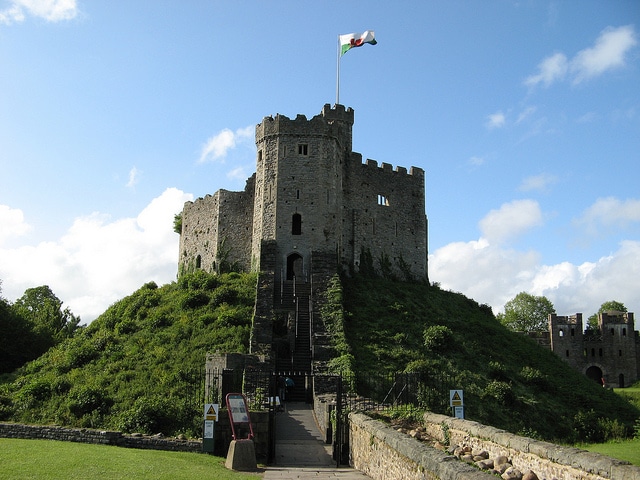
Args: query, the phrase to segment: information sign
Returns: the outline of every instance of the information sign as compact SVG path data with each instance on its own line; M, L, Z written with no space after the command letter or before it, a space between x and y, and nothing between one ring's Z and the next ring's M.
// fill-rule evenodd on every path
M226 403L232 429L232 433L234 440L247 439L252 439L254 436L253 430L247 405L244 395L237 393L229 393L226 397Z
M450 406L453 407L462 406L464 405L463 396L463 390L450 390Z

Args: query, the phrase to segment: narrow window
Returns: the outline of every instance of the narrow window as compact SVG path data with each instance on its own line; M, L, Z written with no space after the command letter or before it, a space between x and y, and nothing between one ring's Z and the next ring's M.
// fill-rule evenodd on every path
M611 328L610 331L611 335L614 335L615 333L615 332L614 328Z
M619 350L619 357L622 357L622 350Z
M262 150L259 150L258 153L258 163L261 163L262 162L262 158L263 154Z
M301 235L301 215L297 213L292 216L292 235Z
M559 335L559 337L563 337L564 336L564 332L561 328L558 333Z
M196 258L196 265L195 265L197 269L201 268L201 257L199 254Z
M566 357L569 357L570 355L570 351L568 350L566 350Z
M300 199L300 190L296 190L296 199Z
M572 337L575 336L575 330L573 327L571 330L571 335Z
M287 153L287 147L285 144L283 147L283 157L286 157Z
M595 349L592 348L591 351L591 356L594 357L595 357Z
M599 356L602 357L603 355L603 351L601 347L599 350Z
M298 154L300 155L307 156L308 154L308 144L298 144Z
M622 336L626 336L626 328L623 328L622 331Z
M385 206L389 206L389 203L387 198L383 195L378 194L378 205Z

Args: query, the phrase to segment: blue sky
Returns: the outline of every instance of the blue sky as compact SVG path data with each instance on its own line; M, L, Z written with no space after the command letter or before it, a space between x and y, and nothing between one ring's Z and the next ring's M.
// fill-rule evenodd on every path
M638 1L370 1L365 3L324 1L162 1L0 0L0 275L3 297L13 301L30 287L46 284L84 321L90 321L112 303L152 280L162 284L176 279L179 237L172 230L172 219L186 201L220 189L240 190L255 168L254 128L266 115L311 116L336 100L337 35L374 29L378 44L350 50L340 60L340 103L355 109L353 148L367 159L426 170L430 280L492 306L495 314L520 291L549 297L559 314L594 313L605 300L620 300L632 311L640 311L640 8Z

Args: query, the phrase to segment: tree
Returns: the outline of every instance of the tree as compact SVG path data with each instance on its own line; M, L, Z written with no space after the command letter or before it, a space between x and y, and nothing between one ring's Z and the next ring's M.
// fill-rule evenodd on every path
M180 236L182 232L182 213L179 213L174 215L173 228L174 232L179 234Z
M81 319L73 314L68 307L62 308L63 303L52 291L47 285L25 290L24 294L15 302L14 307L17 313L27 320L30 324L34 333L41 337L46 344L52 346L73 335Z
M614 311L627 312L627 307L621 302L612 300L603 303L599 308L598 312L588 317L587 326L586 330L591 332L595 332L599 331L599 324L598 322L599 314L609 311Z
M505 304L505 312L497 315L497 319L504 325L511 330L515 331L536 332L543 332L548 330L548 315L555 312L553 304L545 296L535 296L525 292L521 292Z

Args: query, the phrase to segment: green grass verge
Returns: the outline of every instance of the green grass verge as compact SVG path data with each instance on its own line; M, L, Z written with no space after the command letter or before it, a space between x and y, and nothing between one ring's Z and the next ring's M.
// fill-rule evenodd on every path
M627 461L635 465L640 466L640 439L633 439L635 440L612 442L597 444L580 445L580 448L590 451L599 453L618 459Z
M128 449L120 447L45 440L0 439L0 479L20 480L25 479L56 479L65 480L98 478L102 480L131 479L144 479L255 480L261 477L260 473L241 473L228 470L223 466L226 459L204 454L150 450Z

